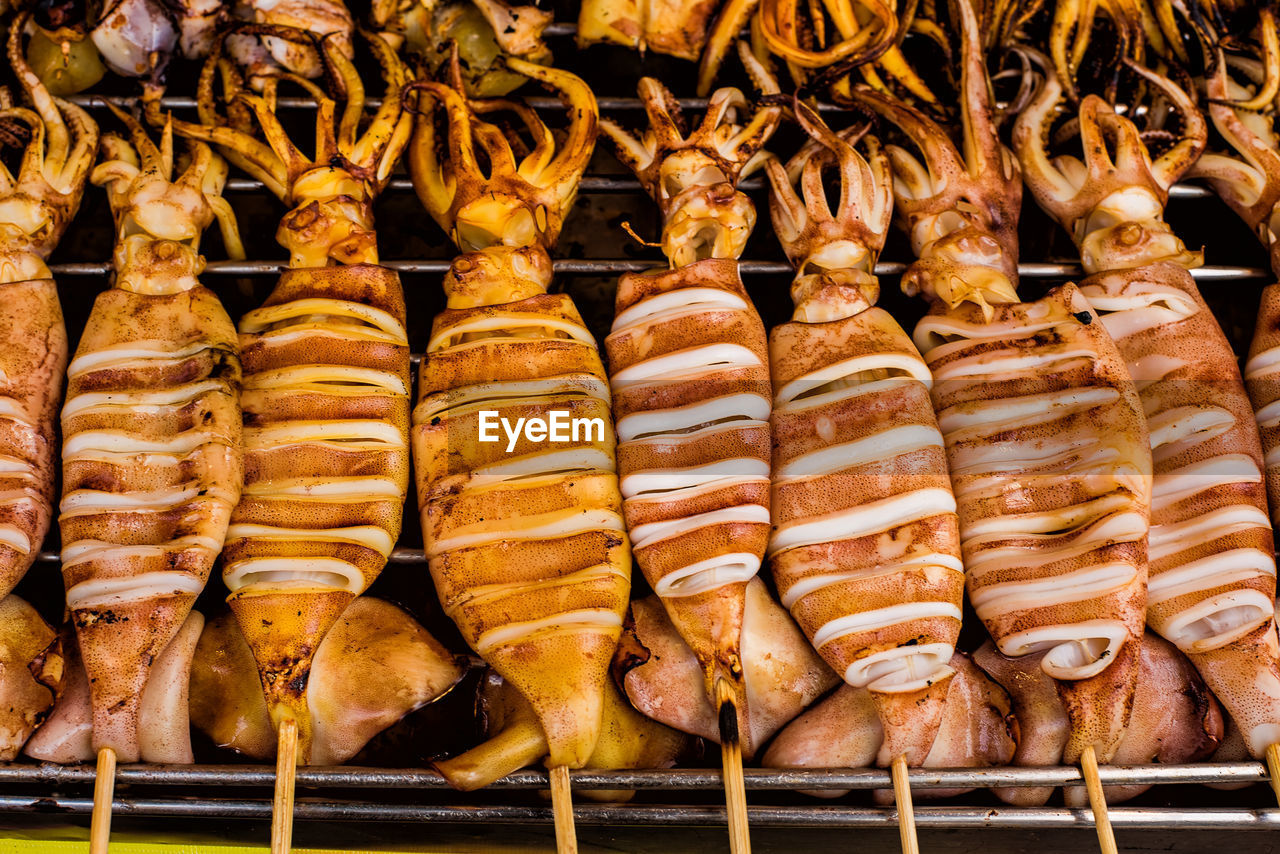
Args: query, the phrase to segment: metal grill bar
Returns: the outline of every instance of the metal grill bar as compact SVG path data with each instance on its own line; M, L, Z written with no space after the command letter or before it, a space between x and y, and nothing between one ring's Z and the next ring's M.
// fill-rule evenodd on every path
M294 820L349 821L393 821L477 824L551 824L552 812L548 806L469 806L401 805L356 801L325 803L299 799L294 806ZM1089 809L933 807L916 807L914 813L917 826L934 829L1013 828L1089 829L1094 823ZM1181 829L1280 830L1280 809L1185 809L1134 807L1110 808L1110 821L1117 829L1149 829L1175 827ZM646 826L725 825L724 807L596 805L576 804L573 809L576 823L583 825L642 825ZM756 807L747 809L753 827L897 827L897 810L860 807ZM113 800L113 813L118 816L142 816L271 819L271 800L118 799ZM88 814L92 810L91 798L4 796L0 798L0 812Z
M554 264L555 273L562 275L613 275L652 269L656 262L650 259L555 259ZM283 261L213 261L208 263L203 274L218 276L256 276L277 275L286 267ZM1261 268L1237 266L1206 266L1190 271L1197 281L1247 280L1268 278L1273 274ZM1083 271L1078 263L1060 262L1031 262L1019 264L1019 273L1024 279L1080 277ZM402 273L443 274L449 270L451 259L427 259L423 260L389 260L381 262L384 266ZM71 262L51 265L54 276L67 277L103 276L111 272L110 262ZM742 275L788 275L794 272L789 263L745 260L738 263ZM876 267L877 276L900 276L908 265L902 262L880 262Z
M637 179L631 177L606 175L586 175L578 184L578 191L582 193L627 193L640 192L641 188ZM1213 195L1209 188L1190 184L1177 184L1170 189L1170 198L1196 199L1209 198ZM227 181L225 191L230 192L256 192L264 190L264 185L256 179L242 178L232 178ZM394 192L412 192L414 188L409 178L394 178L389 181L387 189ZM739 182L737 186L744 191L764 190L765 182L763 178L748 178Z
M913 768L908 772L913 790L968 788L1083 786L1083 775L1077 766L1031 768L1012 767L943 769ZM1264 782L1268 779L1264 764L1256 762L1171 765L1099 766L1099 776L1104 785L1237 784ZM275 779L274 768L261 765L121 765L115 778L120 786L220 786L273 787ZM893 786L889 772L877 769L783 769L745 768L744 776L747 789L757 791L883 789ZM355 788L451 790L444 778L432 769L386 769L339 766L298 768L297 786L309 789ZM658 769L613 771L581 770L569 772L575 789L636 789L674 791L720 791L724 785L719 769ZM66 766L42 764L0 766L0 784L39 785L93 785L96 770L92 765ZM487 788L513 790L546 789L549 784L545 771L523 769L492 784Z
M551 824L551 810L545 806L513 804L397 804L349 797L351 790L393 789L406 792L452 792L444 778L432 769L299 768L296 784L304 791L294 807L297 820L447 822L470 824ZM181 794L118 798L113 805L118 815L270 819L274 769L267 765L127 766L117 770L120 787L194 787ZM0 784L23 793L0 795L0 813L91 812L91 799L56 794L61 787L92 787L96 775L93 766L0 765ZM956 829L985 827L1091 829L1093 815L1086 809L916 806L916 823L923 828ZM1161 828L1239 830L1280 830L1280 810L1120 807L1109 810L1113 826L1122 829ZM1076 767L910 770L911 787L920 790L1083 785L1082 774ZM1266 782L1266 767L1257 762L1103 767L1098 770L1104 786ZM724 784L719 769L679 769L571 772L572 785L579 789L632 789L671 793L663 799L680 800L679 792L719 792ZM797 806L756 806L749 809L751 824L762 827L896 828L898 814L892 809L811 803ZM748 769L744 772L746 787L752 791L888 789L891 785L890 773L877 769ZM724 807L711 806L576 804L574 820L583 825L725 825ZM554 270L561 275L614 275L653 268L653 259L557 259ZM205 270L211 276L272 276L284 269L281 261L212 261ZM642 190L629 174L584 176L578 187L583 193L632 194ZM1196 280L1217 282L1270 279L1271 272L1255 267L1213 266L1192 271ZM1071 278L1083 273L1077 263L1052 261L1021 263L1019 273L1029 279ZM545 790L549 783L545 772L531 769L511 774L488 787L497 791ZM107 276L112 266L107 262L75 262L53 265L54 274L71 280ZM386 261L386 266L404 273L443 274L450 267L448 258ZM788 263L747 260L740 263L743 275L791 275ZM643 109L637 97L604 97L598 103L604 112L634 113ZM262 797L208 798L195 796L208 786L262 791ZM427 562L421 548L396 548L389 558L392 564L420 566ZM1169 193L1175 199L1206 199L1213 195L1205 186L1177 185ZM261 181L235 177L226 184L228 193L265 193ZM161 99L165 109L193 111L195 98L177 96ZM310 98L281 98L277 106L285 111L315 108ZM901 275L907 264L883 261L875 271L884 276ZM550 26L548 35L571 38L577 30L570 22ZM528 98L534 109L561 110L557 98ZM106 105L101 97L76 95L71 101L96 110ZM412 183L402 175L390 180L390 192L413 192ZM678 102L686 110L704 110L707 99L682 97ZM742 181L743 190L764 190L762 177ZM41 552L41 562L58 562L57 552ZM137 98L113 98L118 104L135 105ZM839 112L837 105L820 104L822 112Z

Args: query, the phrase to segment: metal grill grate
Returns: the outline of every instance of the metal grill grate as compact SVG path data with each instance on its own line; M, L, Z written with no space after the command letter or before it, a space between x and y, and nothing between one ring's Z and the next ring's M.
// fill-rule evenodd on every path
M538 769L519 772L470 797L453 794L440 775L431 770L343 767L298 769L296 820L551 824L551 810L510 793L547 788L547 775ZM136 766L120 767L115 808L119 815L269 819L274 770L266 765ZM570 774L575 789L637 789L645 793L635 805L576 804L575 820L584 825L724 825L726 812L714 799L723 784L716 769L617 772L577 771ZM1111 820L1117 828L1266 830L1280 828L1280 815L1265 789L1255 786L1237 805L1205 807L1184 791L1180 806L1132 806L1111 808ZM94 768L17 764L0 768L0 814L58 812L88 815ZM1093 822L1089 809L1007 807L983 796L982 805L916 806L916 824L928 828L1088 828ZM893 827L897 821L894 809L820 802L794 794L784 804L750 806L753 825L795 827ZM1099 771L1104 785L1249 784L1267 781L1265 765L1257 762L1103 767ZM920 790L1020 786L1082 786L1078 767L1046 768L912 769L911 786ZM819 769L789 770L748 768L745 784L756 800L797 790L889 789L890 772L873 769ZM560 276L610 276L654 267L653 260L622 258L557 258L554 269ZM108 275L110 261L77 259L51 265L65 299L85 300L84 279ZM283 269L281 261L211 261L204 273L211 277L270 277ZM1268 279L1270 272L1258 266L1206 266L1193 272L1199 281L1227 284ZM590 174L578 186L584 194L639 194L639 182L619 175ZM1021 263L1020 274L1027 279L1060 279L1080 275L1078 263L1045 260ZM448 270L448 259L410 259L383 262L402 273L438 275ZM744 276L791 276L792 267L780 261L745 259L740 266ZM635 97L600 97L602 112L627 113L629 122L642 107ZM405 540L390 556L392 565L424 565L423 549ZM266 193L259 181L232 177L226 194L240 197ZM1199 203L1212 197L1203 187L1180 185L1172 189L1172 198ZM79 95L72 100L92 109L108 124L103 98ZM412 194L411 182L401 176L392 180L383 196ZM171 110L191 110L193 98L166 97L161 104ZM876 272L889 277L903 273L905 261L881 262ZM56 575L57 552L40 553L45 572ZM307 98L279 99L281 110L309 106ZM692 111L705 106L706 99L684 98L679 103ZM532 98L535 108L559 109L555 99ZM760 191L764 182L757 177L741 183L744 190ZM549 35L572 35L573 25L556 24ZM411 314L411 325L426 326L431 318ZM126 106L135 100L123 97L115 102ZM380 790L376 801L367 792Z

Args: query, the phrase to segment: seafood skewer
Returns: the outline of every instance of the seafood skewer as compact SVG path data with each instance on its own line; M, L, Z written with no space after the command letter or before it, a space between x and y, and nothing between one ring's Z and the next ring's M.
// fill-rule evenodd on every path
M198 100L202 124L174 123L178 133L212 143L291 206L275 236L290 253L288 268L263 306L242 316L239 333L244 362L245 484L228 532L223 568L231 608L257 663L270 716L280 735L273 848L287 848L291 829L291 793L295 764L310 762L312 725L306 690L311 664L322 640L347 607L381 573L400 530L409 474L408 440L410 367L403 292L396 272L380 266L371 206L408 139L410 120L398 97L408 73L384 39L370 35L368 45L382 71L385 89L381 106L367 117L365 88L341 41L277 26L269 33L316 51L329 75L346 95L341 107L320 88L295 75L261 78L262 95L252 94L220 44L203 67ZM291 140L274 111L280 79L297 82L316 99L315 151L308 157ZM221 78L229 115L219 115L214 86ZM258 140L250 129L255 122L265 138Z
M1072 723L1064 761L1081 764L1096 784L1096 762L1111 759L1129 718L1138 670L1137 643L1143 631L1151 457L1140 401L1113 341L1077 287L1064 284L1033 303L1020 302L1016 292L1017 222L1021 193L1017 163L998 140L976 17L968 1L954 4L963 36L961 77L962 145L958 150L942 128L902 102L872 91L857 91L858 100L898 127L924 158L892 145L888 150L895 172L895 201L919 259L903 274L903 289L930 297L931 308L913 335L934 377L932 396L945 442L958 509L967 585L971 602L1003 653L1016 657L1044 651L1041 668L1055 680ZM1092 799L1103 848L1115 850L1103 801Z
M854 148L861 134L856 128L837 137L810 108L796 101L795 116L812 139L785 168L774 159L768 162L774 230L797 272L791 291L796 304L792 320L769 335L774 394L773 527L769 556L780 597L828 663L854 688L868 688L885 734L880 764L921 764L935 741L954 672L950 666L960 628L964 583L958 523L942 437L929 396L930 372L906 333L888 313L874 306L880 287L873 271L893 213L889 160L876 139L864 136L865 158ZM827 170L838 170L841 196L834 213L827 199Z
M185 623L221 549L242 482L239 352L234 327L215 295L197 281L205 261L198 251L201 233L217 218L230 255L243 256L230 207L218 196L226 180L226 164L204 144L193 144L189 166L175 179L172 127L166 124L158 147L133 117L115 109L130 137L104 136L101 161L90 180L106 188L117 228L113 286L98 296L68 371L68 390L62 412L62 573L92 702L92 744L100 762L92 842L105 846L110 811L111 775L117 758L129 763L141 758L140 706L155 664Z
M308 699L315 724L312 759L317 766L342 764L360 752L371 738L417 709L448 693L465 674L464 661L447 650L408 614L393 604L372 596L357 597L320 644L309 679ZM278 745L275 729L268 713L253 656L231 614L222 614L208 622L195 645L190 676L190 721L219 745L259 759L272 758ZM350 685L359 683L361 691L353 696Z
M10 26L7 44L8 59L31 106L15 106L6 90L0 96L0 123L6 142L27 140L17 176L0 166L0 314L0 335L5 343L0 350L0 598L8 595L31 567L48 532L52 518L56 475L56 420L68 355L68 342L56 287L46 262L78 208L98 144L98 126L81 108L52 97L22 57L22 30L28 17L20 14Z
M1001 766L1009 763L1020 740L1008 693L966 654L957 652L948 664L956 673L951 680L936 738L920 765L927 767L948 768ZM858 768L874 765L886 739L880 715L868 689L845 684L791 722L771 743L764 757L765 768L833 767ZM827 798L847 794L837 790L813 790L804 794ZM936 798L963 794L963 790L932 790L926 795ZM883 796L879 789L874 793L878 802Z
M620 156L660 207L664 220L661 245L671 268L622 276L618 281L615 320L606 340L619 441L618 454L623 507L637 562L680 633L702 664L707 692L726 723L739 730L749 727L740 646L746 586L758 571L769 539L770 383L765 329L740 280L737 261L756 219L751 201L735 187L741 175L760 163L759 151L778 124L780 107L763 107L746 120L747 98L737 89L723 88L712 95L704 118L687 136L681 132L682 118L670 92L654 78L643 78L638 89L651 126L639 139L607 120L601 125ZM745 805L730 794L730 827L735 850L745 845ZM777 84L742 44L742 59L763 93L777 94ZM729 768L740 763L740 739L725 731L720 742ZM726 782L734 793L742 776L726 769Z
M1223 738L1224 718L1221 708L1190 662L1175 647L1149 631L1140 641L1140 673L1131 719L1112 760L1117 764L1183 763L1199 761L1211 754ZM989 641L972 655L975 663L1011 693L1019 734L1013 765L1059 765L1070 725L1053 683L1040 667L1036 655L1013 659L1000 654ZM1005 802L1020 806L1042 806L1052 794L1052 789L1040 787L994 788L994 794ZM1148 789L1144 786L1106 787L1107 802L1116 803L1135 797Z
M408 162L421 201L461 251L444 280L448 308L433 321L414 414L413 445L425 550L440 603L473 649L528 701L544 731L560 849L574 847L567 771L587 764L600 737L609 666L618 643L630 592L631 553L621 514L607 381L594 338L567 295L547 293L553 275L550 254L595 145L598 111L593 93L577 76L511 57L507 67L555 90L570 109L570 120L562 141L522 102L465 100L455 73L456 88L430 81L415 84L421 107ZM577 425L566 441L528 431L510 442L486 438L483 418L494 424L551 423L559 416ZM488 115L509 110L534 143L519 160L514 152L525 142L508 137Z
M1270 253L1273 272L1280 279L1280 247L1275 239L1277 216L1280 211L1280 136L1275 128L1274 106L1270 115L1253 113L1248 106L1266 88L1273 73L1269 60L1232 54L1229 58L1220 51L1206 81L1210 118L1237 156L1216 152L1204 153L1188 174L1207 179L1216 192L1250 226ZM1272 526L1280 522L1280 372L1280 284L1271 284L1263 291L1255 329L1243 375L1253 408L1262 448L1266 490ZM1245 735L1250 754L1266 757L1274 788L1280 798L1280 652L1273 621L1263 631L1264 642L1258 649L1259 682L1266 681L1273 689L1259 691L1244 710L1222 698Z
M1280 738L1280 657L1275 626L1275 559L1263 472L1263 454L1253 413L1231 346L1202 298L1189 271L1203 262L1201 253L1188 251L1162 217L1170 186L1191 167L1207 143L1207 126L1187 95L1166 78L1131 63L1131 67L1182 118L1183 130L1164 154L1152 158L1136 126L1096 96L1086 96L1077 112L1084 160L1066 154L1050 161L1044 141L1063 90L1047 64L1041 89L1015 125L1014 140L1027 183L1040 205L1074 236L1087 277L1079 286L1115 339L1141 395L1150 433L1154 466L1147 626L1184 651L1239 725L1257 757Z

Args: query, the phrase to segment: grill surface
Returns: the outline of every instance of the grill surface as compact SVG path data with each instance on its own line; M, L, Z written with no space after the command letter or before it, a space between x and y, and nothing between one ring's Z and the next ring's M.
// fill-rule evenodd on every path
M430 758L479 741L469 696L475 681L465 681L457 690L381 735L347 768L299 768L296 820L446 822L471 825L551 823L551 810L533 791L547 788L547 775L538 769L519 772L476 794L457 795L428 767ZM613 277L658 265L660 254L632 243L619 226L628 220L642 236L659 233L655 207L601 145L565 229L555 263L559 286L573 295L589 325L602 338L612 316ZM1247 785L1267 780L1261 762L1101 768L1103 784L1160 784L1144 796L1110 812L1116 829L1209 829L1260 830L1280 828L1280 812L1265 785L1222 794L1202 787L1203 783ZM119 769L115 809L119 815L216 819L268 819L271 809L272 766L242 764L231 754L198 740L196 766L130 766ZM1168 217L1192 247L1205 242L1211 264L1194 272L1239 355L1247 349L1260 289L1270 278L1264 253L1231 213L1202 186L1175 186ZM869 806L865 790L831 803L796 794L795 790L885 789L891 785L889 772L871 769L749 770L745 772L753 827L894 827L896 812ZM712 768L684 767L672 771L572 772L574 789L639 789L634 802L624 805L581 803L574 808L580 825L724 825L720 773ZM402 274L409 303L411 342L420 353L432 318L444 305L438 281L454 253L446 238L422 210L406 177L394 178L379 203L379 238L385 263ZM261 302L282 265L282 251L271 239L282 208L255 180L233 175L225 190L238 214L250 260L227 262L215 233L207 237L205 283L219 293L234 318ZM74 348L94 295L107 284L112 236L109 212L102 191L89 188L80 214L53 259ZM685 84L693 77L687 64L610 48L571 50L572 24L558 23L548 32L560 63L595 83L602 58L612 71L599 90L601 111L628 125L644 120L633 84L642 72ZM0 810L15 827L30 813L89 814L94 768L19 764L0 768ZM1093 819L1088 809L1006 807L984 790L937 805L917 805L916 822L923 828L1089 828ZM402 539L371 593L402 604L453 650L465 648L429 589L412 496ZM791 270L771 237L761 178L741 182L756 200L761 219L741 267L750 292L769 327L788 318ZM1023 290L1027 295L1080 273L1069 241L1025 198L1023 214ZM932 788L1083 785L1079 768L913 769L910 780L922 800ZM63 608L54 530L39 562L17 590L57 623ZM879 267L884 305L909 329L925 306L898 293L896 279L911 258L904 238L895 234ZM208 614L220 611L225 590L215 578L196 607ZM98 96L78 96L108 130L119 130ZM799 145L793 131L783 130L768 147L785 158ZM193 98L165 97L164 106L180 113L193 110ZM976 647L982 625L970 618L961 646ZM280 110L296 114L312 102L299 98L281 98ZM560 107L554 99L532 97L533 106L555 113ZM706 99L681 98L682 107L696 112ZM840 111L824 104L829 122L842 127ZM685 764L710 765L711 755ZM637 593L647 593L637 572Z

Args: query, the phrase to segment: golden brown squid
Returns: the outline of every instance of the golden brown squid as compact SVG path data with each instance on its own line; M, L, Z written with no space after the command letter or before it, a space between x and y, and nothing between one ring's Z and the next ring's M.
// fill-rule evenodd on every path
M438 598L471 647L527 699L543 729L550 767L581 768L592 756L601 732L608 668L619 638L630 589L631 562L618 489L608 383L594 338L567 294L547 292L552 282L551 250L592 152L597 131L597 102L585 83L571 74L512 58L507 67L557 91L570 109L570 122L561 141L527 105L510 101L467 101L455 88L432 82L417 83L420 112L408 161L422 203L461 250L444 281L448 308L434 320L421 372L419 398L413 417L413 449L425 547ZM541 420L545 428L558 413L577 425L560 440L526 431L511 439L496 427ZM535 144L517 160L518 145L486 117L508 110Z
M923 767L944 768L983 767L1009 764L1018 744L1018 728L1012 712L1010 694L974 664L970 656L956 652L947 664L956 674L945 682L946 691L939 723L920 763ZM774 768L833 767L858 768L891 763L892 740L886 737L877 705L867 689L846 684L794 720L776 736L764 756L763 765ZM935 790L918 791L916 798L939 798L961 794L968 790ZM847 793L839 790L814 790L806 793L818 797L837 797ZM893 802L890 792L877 790L876 801Z
M740 731L743 756L750 758L784 726L839 683L841 678L825 664L784 608L773 599L763 580L757 578L748 583L745 595L741 639L744 688L751 713L747 727ZM631 615L615 660L614 675L634 707L651 719L690 734L718 743L722 737L718 711L706 691L703 665L673 625L659 597L651 596L632 602Z
M681 116L668 89L652 78L643 78L639 90L651 127L638 139L610 122L602 124L623 163L635 172L664 215L661 245L671 268L623 275L618 282L615 319L606 341L619 442L618 457L623 507L636 561L703 668L708 696L716 696L722 681L739 701L743 699L740 639L746 585L759 571L770 529L770 387L767 342L763 325L740 280L737 261L756 219L753 204L735 185L743 172L759 162L757 154L778 123L780 108L764 107L746 120L747 100L740 90L723 87L712 96L704 119L687 135L681 132ZM776 84L744 48L742 56L766 95L777 93ZM750 710L740 701L737 710L745 726Z
M42 619L36 609L15 594L0 600L0 762L14 761L32 735L49 717L57 699L67 685L67 654L60 635Z
M362 750L369 740L407 715L448 693L465 673L462 663L401 608L372 596L360 596L346 609L319 646L309 678L307 699L314 722L313 763L323 765L343 764ZM231 613L209 620L194 647L190 676L190 720L217 745L257 759L274 758L278 746L275 730L264 699L253 655Z
M517 6L498 0L450 0L444 3L433 0L376 0L371 11L377 29L404 39L408 50L422 57L427 72L433 75L450 60L455 45L466 93L470 98L504 96L526 82L526 77L507 70L503 59L509 55L540 64L551 64L551 52L543 40L543 32L554 19L553 13L533 5Z
M17 176L0 166L0 338L5 344L0 350L0 598L9 594L34 562L51 524L55 491L56 419L68 354L68 343L55 282L45 262L76 212L97 147L98 127L81 108L51 96L23 59L21 33L27 16L19 16L10 27L7 49L11 65L31 106L15 106L6 90L0 93L0 128L6 143L26 142Z
M909 764L922 763L934 742L954 672L949 665L960 629L964 583L958 523L943 441L929 396L930 372L909 337L888 313L874 306L880 287L873 270L892 216L892 180L887 157L875 138L864 138L866 159L856 149L857 129L838 137L802 101L795 102L796 117L812 139L785 167L773 159L768 162L774 231L798 273L790 289L796 306L792 321L775 328L769 336L773 386L773 528L769 556L780 598L828 663L854 688L867 688L882 716L890 762L904 753ZM829 172L838 175L841 197L834 213L827 199Z
M189 681L192 676L192 660L204 621L201 613L192 610L173 638L155 659L138 703L138 759L150 763L189 764L193 762L190 722L187 710ZM96 752L94 746L94 708L89 681L72 627L68 626L62 639L65 677L62 690L48 718L25 745L24 754L40 761L64 764L93 762Z
M1273 271L1280 279L1280 241L1275 240L1280 226L1280 135L1275 126L1274 107L1270 114L1253 112L1239 104L1249 100L1263 84L1262 62L1246 56L1218 53L1213 71L1205 80L1211 119L1235 155L1215 152L1204 153L1187 174L1206 179L1221 198L1244 220L1269 252ZM1280 425L1280 344L1280 284L1272 284L1263 291L1254 335L1243 376L1253 404L1263 450L1269 505L1273 527L1280 519Z
M703 53L721 0L585 0L581 3L577 25L577 39L580 46L603 42L623 45L643 52L648 50L688 60L697 60ZM728 6L742 1L728 0ZM731 35L736 38L736 29Z
M909 32L919 31L939 41L941 35L935 23L916 16L917 3L910 0L900 5L892 0L825 0L821 3L801 3L794 0L762 0L751 31L758 50L766 49L785 62L792 80L798 87L811 88L829 82L832 97L844 104L850 96L850 71L854 68L865 83L885 93L898 86L934 110L941 105L924 79L910 66L902 50L902 41ZM704 70L712 54L710 48L704 58Z
M1275 626L1276 570L1258 430L1231 346L1200 294L1189 270L1202 264L1202 253L1188 251L1162 217L1170 186L1191 167L1206 145L1207 125L1186 94L1166 78L1135 65L1133 69L1181 115L1184 129L1166 153L1152 158L1136 126L1095 95L1084 97L1078 112L1083 160L1068 154L1049 160L1044 141L1063 90L1047 65L1040 90L1014 126L1014 141L1027 184L1041 206L1074 237L1087 277L1079 286L1116 342L1139 391L1148 424L1154 464L1149 551L1147 625L1186 653L1241 727L1256 756L1280 739L1280 651Z
M222 566L229 604L255 657L273 723L294 720L299 728L299 762L308 763L311 728L306 689L313 658L325 635L348 606L380 574L398 536L409 477L409 355L404 297L397 273L379 265L371 207L408 138L410 119L399 99L407 71L385 41L372 35L368 43L382 70L385 86L381 107L367 116L364 85L337 39L315 40L305 32L276 28L277 36L311 43L347 94L342 107L317 86L301 84L317 101L314 156L305 154L291 141L274 112L278 78L266 77L261 96L245 90L243 77L218 49L205 64L198 93L203 124L174 123L178 133L219 145L229 159L259 179L290 206L275 236L290 253L288 268L263 306L242 316L238 335L244 364L244 494L231 519ZM229 117L216 112L214 82L221 75ZM266 141L255 138L250 129L255 120Z
M232 16L242 22L225 37L225 51L243 67L250 84L259 89L265 78L283 73L314 79L320 77L332 62L327 55L340 54L350 61L354 52L354 21L343 0L232 0ZM302 39L288 34L292 31L309 33L314 38ZM318 41L326 44L322 50L317 45Z
M1140 671L1131 718L1112 760L1117 764L1184 763L1198 761L1212 753L1224 737L1224 720L1221 708L1186 657L1173 646L1153 633L1145 633L1140 643L1139 665ZM1060 764L1071 725L1052 681L1039 666L1036 655L1014 660L1003 655L989 642L974 653L974 662L1010 692L1020 735L1011 764L1026 766L1052 766ZM1053 792L1045 787L995 788L996 796L1016 806L1042 806ZM1106 801L1113 804L1141 795L1149 786L1106 787ZM1068 803L1078 807L1084 800L1084 791L1078 787L1065 790Z
M478 746L448 760L434 763L434 767L458 790L471 791L533 763L548 755L548 743L537 714L519 691L490 669L481 681L477 699L477 710L485 725L487 740ZM583 767L608 770L671 767L690 746L692 740L686 735L638 712L611 681L605 680L601 734L590 757ZM625 802L635 794L633 790L583 790L582 794L596 800Z
M234 326L215 295L198 282L205 261L198 251L201 233L217 218L230 254L240 254L231 208L219 196L227 175L226 164L204 144L192 145L189 165L176 179L172 127L166 124L158 147L134 118L117 111L130 137L106 136L91 181L106 188L116 225L113 286L98 296L68 371L68 390L62 412L61 558L67 601L92 694L94 751L109 747L124 763L140 759L140 705L157 660L182 627L221 550L242 483L240 400L241 368Z
M913 334L934 378L932 397L945 442L958 511L969 599L1003 653L1016 657L1045 651L1041 666L1056 681L1073 723L1065 760L1074 763L1090 747L1103 762L1112 755L1128 720L1138 668L1137 651L1144 615L1150 455L1140 401L1113 342L1078 289L1066 284L1034 302L1018 302L1016 226L1021 194L1017 163L998 140L976 18L967 0L955 4L962 31L962 145L958 150L941 128L914 109L878 93L861 91L858 100L897 126L923 156L923 161L895 145L887 149L895 171L895 200L919 258L902 277L904 291L929 296L932 306Z

